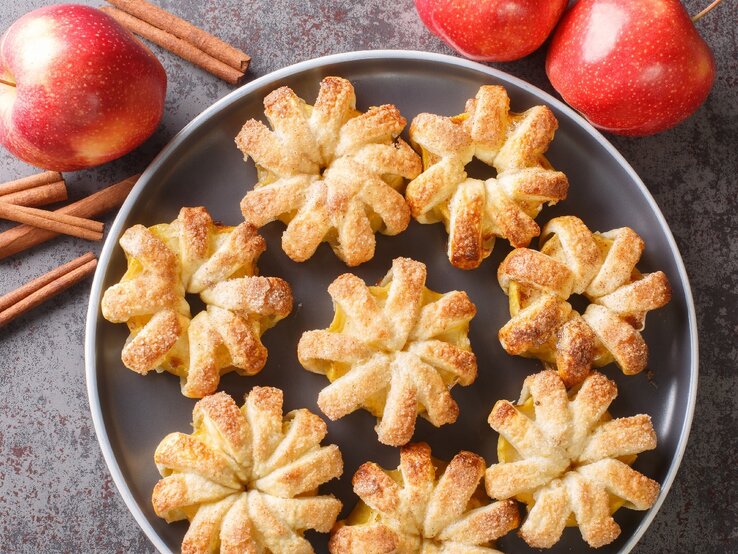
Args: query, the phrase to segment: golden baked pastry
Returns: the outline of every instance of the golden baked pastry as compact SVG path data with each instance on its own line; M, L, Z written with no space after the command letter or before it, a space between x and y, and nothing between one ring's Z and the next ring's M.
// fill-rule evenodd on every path
M548 370L526 378L517 406L503 399L494 405L488 420L491 427L500 434L498 449L499 462L487 469L485 480L487 493L498 500L515 498L527 504L529 512L518 534L531 546L537 548L549 548L559 540L565 525L578 526L584 540L593 548L611 543L620 534L620 528L611 516L620 506L642 511L650 508L658 498L660 485L630 467L637 454L655 448L657 440L650 417L643 414L625 418L611 419L606 409L618 394L616 384L596 371L587 377L578 390L567 393L565 384L556 372Z
M456 421L459 409L448 390L457 383L466 386L475 381L477 370L476 360L467 337L469 323L477 310L465 292L434 293L425 287L426 269L424 264L407 258L396 258L392 267L377 287L369 287L355 275L345 274L338 277L327 289L334 302L335 315L329 329L304 332L298 344L298 358L305 369L326 375L332 383L319 393L318 405L330 419L335 420L363 407L379 419L376 429L380 442L397 447L411 440L418 415L422 415L436 427Z
M343 470L341 455L337 445L319 446L327 431L324 421L306 409L295 410L282 417L283 394L281 390L269 387L254 387L246 397L243 407L239 408L231 397L222 392L203 398L193 407L193 434L171 433L162 440L155 451L155 462L163 478L154 487L152 502L156 514L170 522L186 519L191 523L182 543L183 554L252 552L278 554L313 553L311 545L302 535L307 528L327 533L334 524L343 504L331 495L317 495L318 486L340 476Z
M626 227L603 233L592 233L579 218L571 216L553 218L544 227L539 251L523 248L512 251L498 268L498 281L508 297L512 319L499 330L499 340L509 354L538 358L555 367L568 387L579 383L588 375L592 366L599 367L615 361L624 373L631 375L641 372L647 366L648 348L640 332L644 328L646 312L666 305L671 297L671 289L665 274L661 271L643 275L635 268L645 245L638 234ZM566 301L573 294L583 294L590 302L582 316Z
M102 315L113 323L127 322L131 334L122 352L123 363L135 372L145 374L152 370L169 372L181 377L183 395L194 398L200 398L215 391L222 374L234 370L243 375L252 375L259 372L266 362L267 352L260 339L262 333L290 313L292 306L291 288L284 280L272 277L258 277L256 262L267 245L253 226L246 224L230 227L215 224L205 208L182 208L175 222L149 227L135 225L125 231L120 240L128 261L128 268L120 282L105 291L102 301ZM192 318L185 293L198 295L207 307Z
M265 114L273 131L255 119L247 121L235 139L246 160L251 157L256 165L259 181L243 200L241 206L245 220L259 227L278 219L287 224L282 240L282 248L291 259L301 262L311 257L321 242L328 242L338 257L352 267L373 258L375 246L374 232L395 235L405 230L410 220L409 210L400 191L404 178L410 179L420 174L421 164L418 155L399 136L407 123L393 104L371 107L365 114L356 110L354 89L350 82L338 77L327 77L322 80L317 100L313 106L307 104L288 87L282 87L270 93L264 100Z
M410 129L411 142L422 152L424 172L407 185L406 198L414 218L423 223L443 222L449 234L448 257L454 266L464 269L475 269L492 251L496 237L504 238L516 247L526 246L541 231L534 220L545 202L551 205L565 198L568 190L568 180L564 174L553 170L544 156L558 126L556 118L547 106L536 106L520 114L510 112L510 100L502 86L482 86L474 99L467 100L464 113L451 118L423 112L413 119ZM497 170L497 177L484 181L468 177L465 167L474 157Z
M426 443L410 444L400 450L400 467L393 471L386 471L373 462L368 462L359 467L353 478L353 489L361 500L346 522L338 523L329 544L330 554L409 554L413 553L490 554L499 552L491 547L490 543L516 527L519 522L518 510L513 500L491 502L485 495L480 484L485 468L485 460L474 453L461 451L447 464L432 460L430 447Z

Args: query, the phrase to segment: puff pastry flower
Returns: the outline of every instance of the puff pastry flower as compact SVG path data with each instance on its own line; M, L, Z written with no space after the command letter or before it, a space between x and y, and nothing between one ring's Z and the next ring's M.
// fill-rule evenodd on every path
M434 554L491 554L500 552L491 548L490 543L518 526L519 513L513 500L490 502L481 489L480 482L484 474L485 460L474 453L463 451L457 454L448 465L432 460L430 447L426 443L410 444L400 450L400 467L394 471L386 471L374 463L368 462L359 467L353 478L354 491L362 501L345 522L339 522L329 544L330 554L409 554L413 553Z
M200 398L215 391L223 373L234 370L243 375L252 375L260 371L266 363L267 351L260 339L263 332L288 315L292 308L292 294L288 283L278 278L257 276L257 260L267 245L254 226L246 224L230 227L215 224L205 208L182 208L175 222L149 227L135 225L124 232L119 242L128 260L128 268L121 281L105 291L101 305L103 315L109 322L129 324L130 336L121 354L125 367L142 374L165 371L180 376L184 396ZM207 307L192 317L185 294L197 294Z
M592 233L579 218L571 216L553 218L544 227L539 251L523 248L512 251L498 268L498 281L508 297L512 319L499 330L499 340L509 354L538 358L556 368L568 387L579 383L588 375L592 366L599 367L615 361L624 373L630 375L640 373L647 366L648 348L640 332L645 326L646 312L666 305L671 297L670 284L662 271L642 275L636 268L645 244L636 232L626 227L603 233ZM582 316L566 301L574 294L584 295L590 302Z
M448 390L457 383L466 386L475 380L478 367L467 336L469 323L477 310L465 292L434 293L425 287L426 269L425 264L406 258L398 258L393 261L392 268L377 287L369 287L355 275L345 274L338 277L327 289L334 302L335 316L329 329L305 332L298 343L298 358L307 370L326 375L332 383L320 392L318 406L330 419L335 420L363 407L378 418L376 430L381 443L396 446L404 445L412 438L418 414L437 427L456 421L459 409Z
M506 239L515 247L527 246L540 230L534 219L545 203L552 205L565 198L568 190L568 180L564 174L553 170L544 156L558 126L556 118L547 106L536 106L520 114L510 112L510 99L502 86L482 86L474 98L467 101L464 113L453 117L422 113L414 118L409 131L411 141L422 153L424 171L407 185L406 198L414 218L421 223L443 222L449 234L447 254L452 265L464 269L475 269L492 251L496 237ZM468 177L465 167L475 158L494 168L498 175L485 181Z
M518 534L533 548L547 548L553 546L560 538L565 525L577 525L584 540L592 547L599 547L610 543L618 537L621 529L611 516L620 506L642 511L650 508L657 499L660 488L659 484L630 467L637 454L655 448L657 439L649 416L643 415L614 419L609 418L607 408L617 395L616 384L597 372L587 377L579 390L567 393L566 386L556 372L548 370L526 378L517 406L506 400L497 401L488 417L489 425L501 435L498 445L499 463L488 468L485 477L486 489L491 498L502 499L516 498L528 505L528 514Z
M294 261L304 261L311 257L321 242L328 242L338 257L352 267L373 258L376 232L394 236L406 229L410 218L409 209L398 189L403 187L403 178L415 178L421 170L420 158L399 136L407 123L393 104L372 107L364 113L357 111L354 89L350 82L338 77L326 77L321 81L319 94L313 106L308 105L287 86L271 92L264 100L265 114L273 130L253 118L246 122L236 138L237 145L247 159L252 158L256 164L259 182L243 199L241 206L245 220L259 227L278 219L287 224L282 240L283 251Z
M313 553L311 545L302 535L307 528L327 533L334 524L343 504L331 495L317 495L318 486L340 476L343 470L341 454L336 445L320 446L327 430L323 420L306 409L295 410L282 417L282 390L269 387L254 387L246 397L243 407L239 408L231 397L222 392L200 399L193 411L193 434L171 433L162 440L155 451L155 462L163 478L154 487L152 502L156 514L170 522L186 519L191 523L182 543L182 554L229 553L255 552L276 554Z

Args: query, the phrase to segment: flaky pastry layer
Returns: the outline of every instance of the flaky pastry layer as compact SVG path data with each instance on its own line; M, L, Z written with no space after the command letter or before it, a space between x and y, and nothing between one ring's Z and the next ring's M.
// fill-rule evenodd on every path
M548 370L526 378L517 406L506 400L500 400L494 406L488 418L490 426L500 434L501 460L487 469L485 479L487 494L499 500L516 498L528 504L528 514L518 534L533 548L549 548L559 541L564 528L573 519L586 543L595 548L611 543L620 533L620 528L612 516L613 511L622 506L644 511L653 505L660 491L660 485L630 467L635 455L655 448L657 439L650 417L642 414L630 417L611 419L606 411L617 395L616 384L596 371L586 378L579 389L568 393L565 384L556 372Z
M500 554L491 546L492 542L518 526L520 516L513 500L490 502L479 486L486 466L484 459L474 453L461 451L447 465L433 460L429 446L423 442L402 447L400 454L400 467L394 471L386 471L373 462L368 462L359 467L353 478L354 491L362 500L345 522L338 522L328 547L332 554L397 553L433 553Z
M121 281L105 291L101 305L103 316L113 323L128 323L130 336L122 352L123 364L142 375L152 371L167 371L181 377L183 395L199 398L216 391L221 374L234 370L243 375L257 374L265 364L268 352L259 339L263 332L291 313L292 294L288 283L278 278L257 276L257 260L267 246L253 225L244 224L232 228L215 224L205 208L182 208L175 222L149 227L136 225L126 230L119 241L128 260L128 268ZM193 316L184 295L188 293L198 295L207 308Z
M276 554L313 553L313 549L303 535L305 529L328 532L334 524L342 506L340 501L330 495L317 495L317 489L322 484L341 475L343 467L340 451L336 445L320 446L328 430L323 420L305 409L295 410L282 416L283 395L281 389L254 386L240 409L230 396L222 392L204 398L196 404L193 413L193 434L173 433L165 437L156 449L155 461L162 477L153 490L152 501L156 514L170 522L186 519L191 522L182 544L182 552L186 554L264 552Z
M399 136L407 122L393 104L372 107L364 113L357 111L354 89L350 82L338 77L327 77L322 80L314 106L307 104L288 87L282 87L270 93L264 100L265 114L273 130L254 118L246 122L236 138L236 143L246 159L252 158L257 166L260 181L244 197L241 206L245 220L259 227L279 219L288 225L282 237L282 248L293 261L306 261L322 242L328 242L338 257L352 267L367 261L374 256L376 231L393 236L405 230L411 215L402 195L403 179L412 179L421 172L420 158Z
M328 288L336 313L333 324L328 329L304 332L298 345L298 357L303 366L310 371L327 375L333 383L320 392L318 406L330 419L337 419L363 407L378 417L377 434L382 443L397 446L405 444L412 438L418 413L437 427L456 420L459 408L448 390L457 383L466 386L476 379L477 365L467 337L469 321L475 316L476 308L464 292L434 293L425 287L426 269L424 264L407 258L396 258L392 268L377 287L369 287L353 274L340 275Z
M552 205L565 198L568 190L568 180L564 174L553 170L544 156L558 126L555 116L547 106L536 106L521 114L510 112L510 101L504 88L500 86L482 86L475 97L467 102L464 113L454 117L423 113L415 117L410 128L411 143L422 152L424 171L407 185L406 198L413 216L421 223L443 222L449 234L448 257L452 264L463 269L475 269L492 251L496 237L505 238L515 247L526 246L541 231L534 220L545 203ZM494 168L498 175L485 181L468 177L466 166L475 158Z
M624 373L631 375L641 372L647 366L648 348L640 332L644 328L646 312L666 305L671 297L671 289L665 274L661 271L643 275L635 269L644 247L642 239L631 228L622 228L603 233L592 233L578 217L564 216L550 220L543 229L540 251L524 248L513 250L498 267L498 278L500 285L509 297L511 320L499 330L499 340L509 354L538 358L556 368L567 386L577 385L588 375L593 365L599 367L615 361ZM574 294L584 295L590 303L581 316L567 300Z

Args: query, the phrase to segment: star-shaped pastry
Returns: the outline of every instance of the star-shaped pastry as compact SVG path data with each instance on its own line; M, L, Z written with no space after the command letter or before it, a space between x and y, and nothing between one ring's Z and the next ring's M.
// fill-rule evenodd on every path
M501 435L498 447L499 462L488 468L485 477L486 489L490 497L502 500L516 498L528 505L528 513L518 534L533 548L548 548L557 543L566 525L577 525L585 541L593 548L611 543L620 534L620 528L611 515L621 506L644 511L653 505L659 493L660 485L630 467L638 453L656 448L657 439L649 416L642 414L625 418L611 419L606 410L617 395L617 385L596 371L588 377L577 391L567 393L566 386L556 372L548 370L526 378L517 406L506 400L497 401L489 416L489 425Z
M648 311L664 306L672 298L668 280L662 271L643 275L635 268L645 247L642 239L630 228L622 228L603 233L592 233L578 217L565 216L551 219L544 227L539 251L523 248L512 251L498 267L498 282L509 297L511 320L500 329L499 336L502 345L509 354L538 358L556 368L568 387L582 382L593 366L600 367L615 361L626 375L637 374L646 368L648 357L648 347L640 332L645 326L645 316ZM581 294L590 302L583 314L579 314L568 301L573 294Z
M410 128L411 143L422 152L424 171L407 185L406 198L414 218L421 223L443 222L449 234L448 257L454 266L464 269L475 269L492 251L496 237L504 238L516 247L526 246L541 231L534 220L545 203L552 205L566 197L569 182L564 174L553 170L544 156L558 124L551 110L545 106L535 106L521 114L510 112L510 101L504 88L500 86L482 86L475 97L467 102L464 113L453 117L424 113L415 116ZM466 166L475 158L494 168L498 175L485 181L468 176Z
M329 544L330 554L409 554L413 553L434 554L501 554L489 544L516 527L520 517L514 500L491 502L479 487L484 471L485 460L474 453L461 451L447 464L432 460L430 447L426 443L410 444L400 450L400 467L394 471L386 471L374 463L368 462L359 467L353 478L354 491L362 501L345 522L339 522Z
M120 241L128 262L128 269L119 282L105 291L101 304L103 317L112 322L129 324L130 336L122 351L122 362L130 369L142 374L152 371L167 371L180 377L184 396L199 398L216 391L222 374L234 370L243 375L257 374L266 364L267 351L260 339L262 333L289 314L292 308L292 294L288 283L278 278L257 276L257 260L267 245L253 226L246 224L230 227L215 224L205 208L182 208L175 222L149 227L135 225L124 232ZM190 307L185 298L186 293L199 295L207 308L192 317Z
M336 445L320 446L327 431L324 421L304 408L282 415L283 391L269 387L254 387L246 397L243 407L239 408L230 396L222 392L200 400L193 409L193 434L175 433L166 436L155 450L155 461L163 478L155 486L151 500L156 514L170 522L186 519L191 523L182 543L182 553L189 554L252 552L269 552L274 554L313 553L313 549L303 535L306 528L328 533L341 510L341 502L330 495L317 495L318 486L341 475L343 467L340 451Z
M354 90L350 82L338 77L327 77L322 80L317 100L313 106L307 104L288 87L281 87L264 98L265 114L273 130L253 118L246 122L235 140L246 159L253 158L258 171L259 181L243 199L241 206L245 220L259 227L278 219L288 225L282 237L282 248L291 259L301 262L310 259L321 242L328 242L338 257L352 267L373 258L376 232L394 236L407 228L411 214L400 191L406 179L414 178L421 170L420 157L399 136L407 123L393 104L373 107L364 113L357 111Z
M353 274L340 275L327 289L334 302L335 319L328 329L305 332L298 345L298 356L305 369L327 375L332 384L321 391L317 404L329 418L335 420L363 407L379 418L376 429L380 442L396 446L406 444L412 437L417 416L422 415L436 427L456 421L459 409L448 390L456 384L468 385L476 379L477 365L467 337L469 322L477 311L465 292L457 291L440 294L425 288L426 272L425 264L406 258L397 258L385 278L375 287L369 287Z

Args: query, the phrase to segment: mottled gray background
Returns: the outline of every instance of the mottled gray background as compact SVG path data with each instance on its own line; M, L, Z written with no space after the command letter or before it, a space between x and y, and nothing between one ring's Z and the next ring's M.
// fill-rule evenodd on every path
M718 74L712 94L697 114L677 128L654 137L637 139L609 137L645 181L667 218L686 263L696 301L700 343L700 388L692 434L678 477L658 516L634 552L738 552L738 388L736 384L738 317L738 223L736 193L738 130L738 51L735 4L728 0L697 25L716 55ZM0 504L0 552L149 552L153 549L119 497L103 461L92 427L85 387L83 364L84 318L89 282L79 285L0 330ZM161 2L164 6L242 48L253 57L249 79L304 59L351 50L379 48L417 49L453 53L420 24L410 0L388 0L321 2L207 0L200 2ZM65 174L72 198L78 198L142 169L176 132L195 116L234 88L153 46L168 72L169 82L165 117L159 131L138 151L98 169ZM70 238L60 238L0 263L0 294L92 248L98 252L101 245ZM542 50L522 61L495 66L553 93L544 73L544 54ZM0 31L29 10L47 3L40 0L20 0L0 6ZM34 169L0 150L0 182L34 173ZM695 14L709 0L687 0L688 11Z

